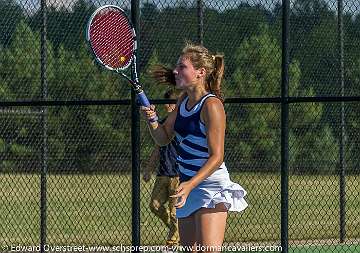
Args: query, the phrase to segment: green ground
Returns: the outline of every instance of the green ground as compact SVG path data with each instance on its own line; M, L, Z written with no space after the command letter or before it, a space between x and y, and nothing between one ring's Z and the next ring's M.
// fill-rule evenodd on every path
M322 245L314 246L294 247L289 249L289 253L355 253L360 252L360 244L356 244L358 245L337 245L327 246Z
M47 236L47 243L54 245L110 245L131 244L131 176L122 175L50 175L47 180L48 197ZM306 244L310 244L315 239L333 240L334 245L338 244L339 222L338 178L334 176L291 176L289 182L290 207L289 212L289 236L291 240L306 240ZM241 214L230 213L228 224L225 241L230 242L280 242L280 176L272 174L242 173L237 174L233 173L232 180L238 182L249 192L246 198L250 206ZM36 175L22 174L2 174L0 178L0 245L37 245L39 241L39 213L40 177ZM157 218L151 215L147 206L152 183L142 184L141 211L141 245L158 245L163 243L166 236L166 230ZM356 176L348 176L346 183L347 198L346 209L346 226L347 238L360 238L360 197L360 183ZM315 247L298 247L291 245L292 253L315 252L357 252L350 251L353 246L349 246L349 250L337 250L341 246ZM356 250L360 252L359 245Z

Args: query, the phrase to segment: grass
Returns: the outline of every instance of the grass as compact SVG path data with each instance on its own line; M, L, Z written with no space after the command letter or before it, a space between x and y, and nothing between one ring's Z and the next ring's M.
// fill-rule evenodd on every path
M360 248L360 246L358 245L315 245L311 246L304 246L291 248L289 251L291 253L344 253L359 252Z
M131 245L131 177L127 175L50 175L47 179L47 243L53 245ZM313 240L333 240L334 244L327 247L335 247L333 252L341 252L336 250L339 231L339 185L337 176L298 176L292 175L289 179L289 240L302 240L309 244ZM238 182L248 191L247 200L250 206L242 213L230 213L225 241L230 242L274 242L279 245L280 240L280 176L273 174L245 173L232 173L232 180ZM39 245L40 195L40 179L39 175L21 174L1 174L0 179L0 245ZM157 218L152 215L147 207L153 182L146 184L142 182L141 199L141 245L154 245L163 244L166 236L166 229ZM347 201L346 206L346 224L347 238L360 238L359 222L360 210L360 183L355 176L348 176L346 180ZM329 252L327 251L306 251L312 246L299 248L293 247L293 253L312 252Z

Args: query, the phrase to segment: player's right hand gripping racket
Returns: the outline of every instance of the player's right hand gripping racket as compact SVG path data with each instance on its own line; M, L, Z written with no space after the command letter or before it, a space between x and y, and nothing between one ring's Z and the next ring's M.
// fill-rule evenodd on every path
M107 69L114 71L120 74L128 80L137 95L139 101L142 106L149 107L150 104L139 82L136 65L136 56L137 44L135 31L128 17L122 9L114 5L106 5L97 9L91 16L88 22L86 33L86 38L90 45L96 60ZM131 65L131 78L127 76L124 72ZM155 122L159 119L155 117L149 121Z

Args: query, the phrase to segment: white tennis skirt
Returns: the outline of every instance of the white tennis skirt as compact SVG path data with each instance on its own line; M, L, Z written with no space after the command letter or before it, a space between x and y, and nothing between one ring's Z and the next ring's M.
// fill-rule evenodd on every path
M207 178L196 187L192 190L188 196L184 206L176 210L176 214L177 218L182 218L187 217L196 211L201 208L215 208L215 205L219 203L223 203L228 211L235 211L239 212L244 210L248 205L244 198L247 194L244 188L238 184L231 181L226 167L218 170Z

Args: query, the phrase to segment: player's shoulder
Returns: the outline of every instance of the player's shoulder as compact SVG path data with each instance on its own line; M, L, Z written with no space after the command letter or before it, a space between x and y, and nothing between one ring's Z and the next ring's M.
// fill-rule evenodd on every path
M210 96L206 98L204 102L203 107L207 109L212 109L212 108L214 109L219 108L219 109L224 107L222 102L218 97L214 96Z
M211 119L217 121L222 121L225 116L225 112L223 104L220 99L214 96L210 96L212 97L208 97L204 102L203 107L201 113L201 118L205 123L209 121Z

